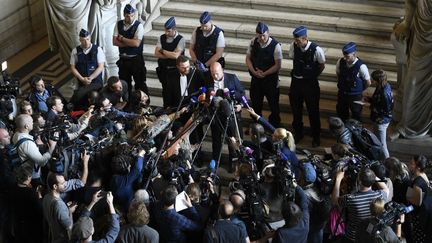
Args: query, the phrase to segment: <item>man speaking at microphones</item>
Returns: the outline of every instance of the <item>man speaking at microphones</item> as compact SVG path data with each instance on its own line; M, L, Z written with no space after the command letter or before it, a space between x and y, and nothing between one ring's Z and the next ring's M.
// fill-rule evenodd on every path
M167 96L164 99L164 109L169 107L173 108L177 107L180 103L182 96L186 96L182 104L188 103L190 99L196 92L200 92L200 87L204 85L203 75L201 71L191 66L189 58L183 55L182 55L177 58L176 63L177 70L167 74L167 85L163 88L166 89L163 93Z
M241 98L245 95L245 91L238 78L235 74L225 73L220 63L216 62L210 65L211 79L206 79L205 84L208 90L214 90L216 94L223 94L224 98L220 103L216 112L219 119L215 119L211 124L212 138L212 153L213 159L217 160L223 143L222 139L224 134L224 129L227 124L228 126L226 138L232 137L243 136L242 127L240 123L241 105ZM232 172L235 167L235 152L229 145L229 151L230 169ZM235 116L231 116L233 107L236 114ZM238 120L236 122L234 118Z

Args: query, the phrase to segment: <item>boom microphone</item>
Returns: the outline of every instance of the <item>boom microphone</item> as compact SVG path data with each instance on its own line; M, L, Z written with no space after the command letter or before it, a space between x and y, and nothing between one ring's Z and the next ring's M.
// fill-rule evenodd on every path
M250 107L248 103L247 98L244 96L242 96L241 99L243 104L249 109L250 109Z

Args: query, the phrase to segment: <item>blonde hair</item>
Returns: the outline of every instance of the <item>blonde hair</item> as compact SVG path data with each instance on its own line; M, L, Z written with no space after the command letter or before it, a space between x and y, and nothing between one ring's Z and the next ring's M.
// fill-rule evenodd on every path
M375 198L375 199L371 201L370 206L371 215L374 216L378 216L385 212L385 201L381 198Z
M192 202L197 203L199 203L201 198L201 191L199 185L196 183L192 183L187 186L185 191L190 198Z
M279 140L282 140L287 147L292 151L294 152L296 148L295 145L294 137L293 137L292 133L283 128L277 128L273 133L275 138Z
M148 211L143 201L132 201L131 206L130 204L129 210L127 216L130 223L136 225L147 225L149 222L150 216Z

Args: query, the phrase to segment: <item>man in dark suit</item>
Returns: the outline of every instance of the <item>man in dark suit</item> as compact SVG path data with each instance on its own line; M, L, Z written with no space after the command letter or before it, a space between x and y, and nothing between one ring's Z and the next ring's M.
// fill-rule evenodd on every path
M226 98L231 102L233 102L234 109L236 114L240 135L242 138L242 127L240 123L241 105L241 100L245 93L244 89L238 78L235 74L225 73L220 63L216 62L210 65L211 78L208 78L205 83L207 90L215 90L217 95L219 93L224 93L227 95L229 89L230 97ZM225 114L224 107L219 104L218 116L220 123L216 118L211 125L212 137L212 144L213 154L212 152L213 159L217 160L222 146L222 140L224 129L227 123L226 116L232 113ZM232 116L228 123L229 126L227 130L227 138L236 136L236 125ZM231 170L233 170L235 166L235 161L236 159L235 152L229 145L229 155Z
M191 94L199 90L204 85L203 76L200 70L191 68L190 61L188 57L182 55L177 58L176 63L177 69L172 71L167 74L167 81L166 90L164 90L164 95L167 95L164 98L164 109L169 107L173 108L177 107L180 103L182 96L186 96L185 97L183 104L185 104L185 102L189 102L189 98ZM188 85L189 81L190 83L189 88Z

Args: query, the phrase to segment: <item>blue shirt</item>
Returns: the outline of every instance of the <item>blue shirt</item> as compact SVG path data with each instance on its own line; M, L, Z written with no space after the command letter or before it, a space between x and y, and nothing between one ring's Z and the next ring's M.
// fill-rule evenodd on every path
M134 190L133 185L135 181L141 177L141 172L143 168L144 164L144 157L138 157L137 162L131 170L127 175L114 175L111 182L111 186L112 192L117 203L118 203L127 211L132 200L134 195Z
M159 227L160 242L165 243L181 243L186 241L185 231L196 231L201 229L200 221L200 217L198 212L194 206L185 210L189 210L188 214L190 218L178 213L175 209L164 209L160 208L155 211L155 217L156 221Z
M48 91L46 89L42 95L36 92L35 95L38 105L38 107L39 111L43 113L48 112L48 108L46 102L46 101L49 97Z

